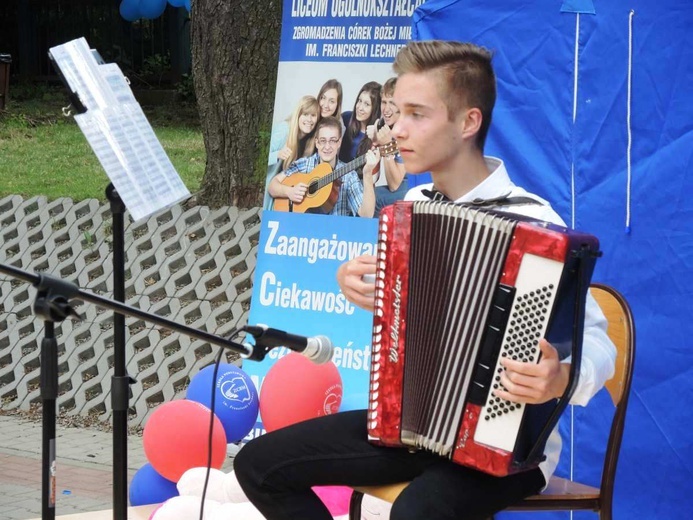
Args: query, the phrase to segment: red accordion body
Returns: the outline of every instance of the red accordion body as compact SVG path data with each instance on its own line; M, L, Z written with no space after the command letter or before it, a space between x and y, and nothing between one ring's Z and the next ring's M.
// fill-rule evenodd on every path
M371 442L387 446L404 446L432 451L457 463L500 476L536 467L541 459L524 460L556 404L524 405L510 403L494 396L491 390L499 385L502 356L537 363L539 354L538 340L545 336L558 350L562 359L570 354L576 300L584 306L585 294L576 299L574 251L586 247L596 252L599 246L595 237L525 217L449 203L427 202L399 202L382 210L380 221L372 350L368 435Z

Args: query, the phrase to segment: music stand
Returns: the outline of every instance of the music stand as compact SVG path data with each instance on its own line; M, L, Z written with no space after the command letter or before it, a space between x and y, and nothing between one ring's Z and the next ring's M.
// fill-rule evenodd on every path
M106 190L106 195L111 204L113 245L113 274L114 300L125 302L124 214L126 206L135 221L145 218L160 210L190 197L189 193L166 154L133 94L125 77L117 65L105 63L98 52L90 48L83 37L49 49L49 56L66 87L72 108L76 112L75 119L111 181ZM114 318L114 371L112 377L113 449L113 519L125 518L127 514L127 422L132 379L126 372L126 334L124 314L115 313ZM53 418L53 437L55 428Z

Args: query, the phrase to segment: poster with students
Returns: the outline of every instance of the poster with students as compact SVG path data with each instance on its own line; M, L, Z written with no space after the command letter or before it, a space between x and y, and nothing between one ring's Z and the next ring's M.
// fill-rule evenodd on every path
M294 208L285 200L279 205L269 192L271 180L300 159L317 153L314 130L320 118L333 117L339 120L343 137L338 156L345 163L357 157L355 141L364 136L344 134L358 126L351 116L372 125L380 116L380 97L373 94L393 75L392 63L399 49L411 39L412 12L425 0L284 0L280 55L264 207L249 319L250 325L258 323L304 336L327 335L334 345L334 362L339 371L343 386L342 410L366 408L368 395L372 315L349 303L341 292L336 280L337 269L344 262L361 254L374 254L377 240L377 219L331 214L312 214L325 208ZM285 349L273 349L262 363L246 362L244 368L260 391L267 372L277 360L289 352ZM263 433L260 420L247 439ZM344 146L345 137L351 146Z
M337 118L342 126L343 132L339 159L346 162L356 157L356 145L363 137L363 132L357 131L357 121L367 125L374 124L380 117L380 88L393 74L392 63L399 49L411 39L411 23L413 12L424 0L380 0L367 2L352 0L293 0L284 4L281 42L273 120L269 150L264 209L273 209L274 201L268 190L272 178L289 167L295 159L316 153L313 131L320 119L329 116Z

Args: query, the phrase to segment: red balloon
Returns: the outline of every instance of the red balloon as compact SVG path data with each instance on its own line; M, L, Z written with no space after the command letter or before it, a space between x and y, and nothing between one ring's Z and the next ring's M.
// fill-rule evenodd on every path
M143 434L143 444L146 457L156 471L166 479L177 482L184 472L195 467L208 466L208 440L210 421L210 409L194 401L178 400L158 405L146 423ZM225 459L227 444L223 425L215 415L212 437L212 468L220 469Z
M260 412L264 428L269 432L301 421L338 412L342 397L342 381L336 366L331 362L319 366L298 353L290 353L277 361L269 370L261 386L260 399Z

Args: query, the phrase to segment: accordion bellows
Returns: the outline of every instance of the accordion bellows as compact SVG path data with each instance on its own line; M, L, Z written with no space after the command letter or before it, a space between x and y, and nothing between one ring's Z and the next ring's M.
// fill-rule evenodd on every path
M399 202L382 210L379 224L378 255L372 349L368 433L370 442L388 446L403 446L431 451L458 463L500 476L536 467L542 459L525 460L556 404L528 405L511 403L494 396L492 390L500 385L501 358L505 356L535 364L539 356L538 340L544 336L557 348L562 359L571 354L576 304L584 306L588 278L580 295L576 294L577 249L599 250L597 238L528 217L445 202ZM586 271L590 277L594 264L594 255Z

